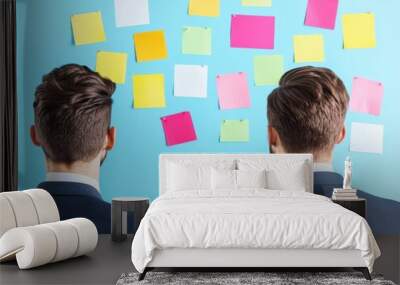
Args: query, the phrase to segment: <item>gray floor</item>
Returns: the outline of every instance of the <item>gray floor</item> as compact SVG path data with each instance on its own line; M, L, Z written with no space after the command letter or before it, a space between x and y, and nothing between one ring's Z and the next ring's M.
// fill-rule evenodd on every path
M377 236L376 239L380 248L381 252L381 257L375 261L374 270L375 271L382 274L386 277L384 278L394 281L396 284L400 284L400 236Z
M99 243L96 250L90 255L40 267L35 269L25 270L19 270L15 262L4 263L0 265L0 285L17 284L115 284L119 277L122 273L135 271L130 259L130 254L131 238L124 242L120 243L113 243L110 239L110 235L101 235L99 239ZM377 237L377 240L383 254L381 258L377 260L375 267L375 272L384 274L385 278L393 281L398 284L400 280L400 236L387 237Z
M17 284L115 284L122 273L135 271L131 262L130 255L131 242L132 238L120 243L115 243L111 241L110 235L100 235L98 245L95 251L87 256L84 256L28 270L19 270L15 262L0 264L0 285Z

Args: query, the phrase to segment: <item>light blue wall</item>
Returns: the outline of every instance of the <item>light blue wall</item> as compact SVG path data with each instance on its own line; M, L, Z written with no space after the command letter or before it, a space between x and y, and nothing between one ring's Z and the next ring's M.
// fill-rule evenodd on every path
M33 120L32 106L34 90L42 75L55 67L66 63L75 62L94 68L96 50L120 51L129 53L127 84L118 86L114 99L112 123L118 130L117 144L102 167L101 186L104 198L110 200L113 196L128 195L143 195L153 198L157 196L158 182L157 160L160 153L167 152L267 152L266 139L265 97L273 88L255 87L253 82L252 59L255 54L283 54L285 58L285 68L289 69L298 65L293 63L292 36L296 34L324 34L326 59L322 65L332 68L342 77L350 90L352 76L362 76L384 82L385 94L382 114L378 117L363 114L349 113L346 123L348 130L352 121L385 124L384 155L352 153L355 185L369 193L400 201L399 177L400 143L400 76L399 65L400 39L399 35L400 21L399 13L400 5L399 0L385 0L341 1L336 29L332 31L303 26L307 0L274 0L272 8L248 8L240 6L240 0L221 0L221 16L217 18L191 17L187 15L187 0L150 0L151 25L137 27L115 28L113 0L17 0L18 32L18 76L20 155L20 189L35 186L44 178L44 162L41 150L32 146L29 140L28 132ZM230 15L234 13L276 15L276 50L229 49ZM370 12L375 12L378 47L374 49L358 50L342 50L341 14L351 12ZM215 87L215 76L220 73L227 73L241 71L248 73L251 89L252 109L219 111ZM132 109L132 97L131 76L136 73L161 73L165 73L167 109L137 110ZM207 64L209 68L209 80L208 99L174 98L172 94L173 80L173 66L177 64ZM104 43L74 47L71 30L70 15L97 10L102 12L107 39ZM169 56L167 60L139 64L134 61L132 33L162 28L166 33ZM159 117L184 110L191 111L198 137L196 142L166 148ZM180 50L181 40L181 28L186 25L213 27L213 55L209 57L183 55ZM220 120L231 118L249 118L251 126L251 141L244 144L220 144L218 140ZM336 170L342 171L343 160L348 153L349 137L336 149L334 163Z

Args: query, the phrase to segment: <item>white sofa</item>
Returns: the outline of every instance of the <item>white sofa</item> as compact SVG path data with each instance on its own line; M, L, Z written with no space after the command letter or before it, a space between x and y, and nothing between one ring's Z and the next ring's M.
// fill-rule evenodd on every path
M90 220L83 218L77 218L61 221L57 207L52 197L47 191L40 189L29 189L31 190L8 192L0 193L0 262L16 259L20 269L27 269L62 260L86 254L94 250L97 244L98 236L97 230L95 226Z

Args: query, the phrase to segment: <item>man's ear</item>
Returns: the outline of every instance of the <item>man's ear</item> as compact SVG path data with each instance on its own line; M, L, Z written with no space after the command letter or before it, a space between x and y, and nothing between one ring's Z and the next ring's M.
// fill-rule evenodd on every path
M338 144L340 144L344 139L346 135L346 129L344 125L341 130L335 143Z
M36 146L41 146L40 140L39 140L36 129L34 125L33 124L30 128L30 135L32 143Z
M278 138L278 134L276 130L276 129L269 125L268 126L268 143L271 149L277 146Z
M115 143L116 139L116 130L114 127L110 127L107 132L106 139L105 149L107 150L111 150L113 147Z

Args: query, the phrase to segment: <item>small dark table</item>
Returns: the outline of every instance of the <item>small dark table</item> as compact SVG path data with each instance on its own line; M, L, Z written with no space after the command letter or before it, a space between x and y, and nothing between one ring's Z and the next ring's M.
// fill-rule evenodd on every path
M144 216L149 206L149 199L142 197L117 197L112 199L111 235L113 241L124 241L127 237L127 212L133 212L134 216L134 234L139 226L141 220Z
M332 199L333 202L338 204L347 209L356 213L361 216L361 217L366 218L366 199L358 198L359 199L345 200L338 200Z

